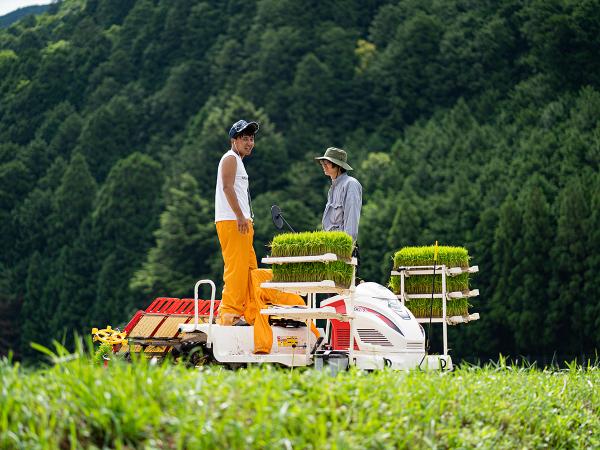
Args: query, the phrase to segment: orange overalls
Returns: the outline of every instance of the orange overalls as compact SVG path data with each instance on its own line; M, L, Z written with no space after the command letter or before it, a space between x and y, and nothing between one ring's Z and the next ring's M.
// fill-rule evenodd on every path
M282 305L305 305L304 301L299 295L286 293L274 289L260 288L261 283L268 281L272 279L272 271L269 269L256 269L251 271L251 279L254 290L250 294L250 302L247 306L245 312L245 317L247 322L254 325L254 335L255 353L269 353L273 343L273 336L271 328L268 321L269 316L260 314L260 310L266 308L267 304ZM315 336L319 338L319 332L311 321L311 329Z
M304 300L298 295L285 293L272 289L261 288L260 284L272 278L272 272L268 269L258 269L253 243L254 230L251 221L249 225L249 233L241 234L238 230L236 221L218 221L216 225L218 237L221 245L224 264L224 285L221 302L219 307L218 322L223 325L231 325L235 319L243 315L248 323L254 326L254 353L269 353L272 347L273 337L271 328L268 322L268 316L260 314L260 310L265 308L267 304L304 305ZM319 333L312 323L311 330L318 337Z
M248 300L251 284L250 271L257 269L257 261L253 246L254 228L249 220L249 231L245 234L239 233L236 220L216 221L216 227L224 262L224 286L219 311L219 323L225 325L231 325L235 319L243 316Z

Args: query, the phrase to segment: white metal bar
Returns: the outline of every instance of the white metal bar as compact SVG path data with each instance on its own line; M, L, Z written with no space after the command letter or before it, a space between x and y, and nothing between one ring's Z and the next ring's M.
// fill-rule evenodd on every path
M309 319L336 319L342 321L349 321L349 315L336 312L334 308L328 306L320 308L296 308L292 307L288 308L274 307L261 309L260 314L281 317L289 319L303 321Z
M391 271L391 275L395 276L399 276L403 271L407 276L424 275L432 275L434 266L406 266ZM446 274L449 276L454 276L459 275L463 273L475 273L479 271L478 266L473 266L467 268L455 267L446 269ZM435 270L436 274L441 274L441 266L435 266Z
M449 299L463 298L467 298L479 296L479 290L477 289L472 289L474 290L470 290L467 292L463 292L457 291L448 293L447 295Z
M446 319L448 325L454 325L462 323L466 323L472 321L480 319L479 313L474 313L464 316L448 316ZM416 318L417 322L422 323L429 323L430 318L426 317L419 317L421 318ZM435 318L430 319L432 323L442 323L444 318L439 317Z
M310 339L311 328L310 324L314 324L316 329L316 320L313 318L308 318L306 321L307 330L306 343L307 343L306 352L307 358L309 358L311 349L309 345ZM316 293L311 293L307 295L307 301L309 304L309 308L316 309Z
M349 300L348 311L350 322L350 331L349 354L349 365L352 365L354 361L354 344L355 336L354 309L355 280L356 266L353 266L352 280L350 290Z
M428 323L430 322L430 318L428 317L419 317L421 318L416 318L417 322L422 323ZM440 317L435 317L431 318L431 320L432 323L442 323L443 321L444 320Z
M443 298L442 296L443 308L442 314L443 320L442 324L443 328L443 338L444 356L447 356L448 349L447 336L447 314L446 305L447 301L446 282L446 267L444 264L442 267L442 290Z
M337 293L339 294L348 292L348 288L337 286L333 280L324 280L319 282L267 282L261 283L261 288L276 289L284 292L295 293L301 295L305 295L309 293Z
M467 298L479 296L479 289L475 289L467 292L462 292L458 291L452 292L447 293L446 297L449 299ZM405 294L406 299L410 300L413 299L420 299L424 298L427 299L432 297L432 294ZM441 293L434 293L432 298L443 298L444 295ZM397 298L401 299L401 295L397 295Z
M212 324L214 316L214 306L216 289L215 285L213 281L208 279L198 280L195 285L194 290L194 330L196 330L198 326L198 301L199 299L198 292L200 285L205 284L209 284L211 287L211 298L209 320L208 330L207 337L207 346L209 349L212 345L212 337L211 332Z
M434 271L434 266L414 266L410 267L406 267L398 268L400 270L392 270L390 275L398 276L401 272L405 272L405 276L426 275L432 275ZM441 266L436 266L435 269L436 274L440 274Z
M287 264L291 263L314 262L322 262L343 261L349 264L353 265L357 265L357 258L354 257L349 259L339 257L333 253L325 253L327 254L308 256L284 257L265 257L261 259L261 262L265 264Z
M479 271L479 270L478 266L474 266L466 268L457 267L449 268L448 271L448 275L450 276L454 276L459 275L463 273L475 273Z
M196 328L198 325L198 318L199 314L198 307L198 292L199 284L200 286L202 279L195 284L194 291L194 327Z
M303 322L306 324L306 346L305 351L306 357L307 361L310 356L310 329L311 319L307 319Z
M401 273L400 271L401 281L401 291L400 289L401 295L401 302L404 307L405 305L405 274L403 270Z

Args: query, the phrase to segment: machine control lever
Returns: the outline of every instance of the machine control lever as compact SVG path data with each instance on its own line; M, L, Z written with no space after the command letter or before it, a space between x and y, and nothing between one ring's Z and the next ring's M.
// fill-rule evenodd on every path
M324 338L323 336L320 336L317 340L311 351L311 355L314 355L322 342L323 342Z

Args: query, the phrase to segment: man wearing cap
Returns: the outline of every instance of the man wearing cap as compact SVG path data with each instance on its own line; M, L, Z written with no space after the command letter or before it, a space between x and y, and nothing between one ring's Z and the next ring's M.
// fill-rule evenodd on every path
M253 243L254 228L248 177L242 160L246 156L250 155L254 147L254 137L259 128L258 123L239 120L231 128L229 132L231 147L222 157L218 167L215 197L215 222L224 262L224 287L218 313L218 324L227 326L239 324L243 315L247 323L254 326L254 353L269 353L273 343L272 331L267 317L259 312L269 304L304 305L303 299L297 295L261 288L261 283L272 280L272 272L268 269L258 269ZM312 332L318 337L318 330L311 324Z
M273 344L273 335L268 317L259 312L269 304L304 305L304 300L298 295L285 293L270 289L261 289L261 284L272 279L273 273L268 269L258 269L253 245L254 233L252 208L248 178L242 159L251 154L254 147L254 136L258 130L258 123L239 120L228 130L232 148L222 156L217 173L217 187L215 191L215 221L225 267L223 275L224 287L217 322L221 325L238 325L243 315L249 325L254 325L254 353L269 353ZM319 337L319 331L311 323L311 328L315 336Z
M224 262L224 285L217 323L224 325L234 325L243 315L249 292L250 271L257 268L256 256L253 247L253 238L254 234L248 176L243 163L243 158L250 155L254 147L254 137L259 128L258 122L236 121L229 131L231 147L222 157L218 167L215 197L215 222Z
M354 178L349 176L346 172L354 169L348 165L346 152L340 148L329 147L323 156L315 158L321 165L326 176L330 177L332 183L328 193L328 197L322 220L322 226L325 231L343 231L350 235L355 243L357 242L360 216L362 204L362 185Z

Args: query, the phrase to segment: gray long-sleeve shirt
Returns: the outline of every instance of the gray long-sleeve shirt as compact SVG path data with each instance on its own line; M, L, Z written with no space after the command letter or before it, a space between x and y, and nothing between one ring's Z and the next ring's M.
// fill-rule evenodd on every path
M347 173L343 173L333 180L328 193L328 200L323 215L322 224L324 231L343 231L349 234L356 243L358 235L358 231L362 201L362 186L356 179L347 175Z

